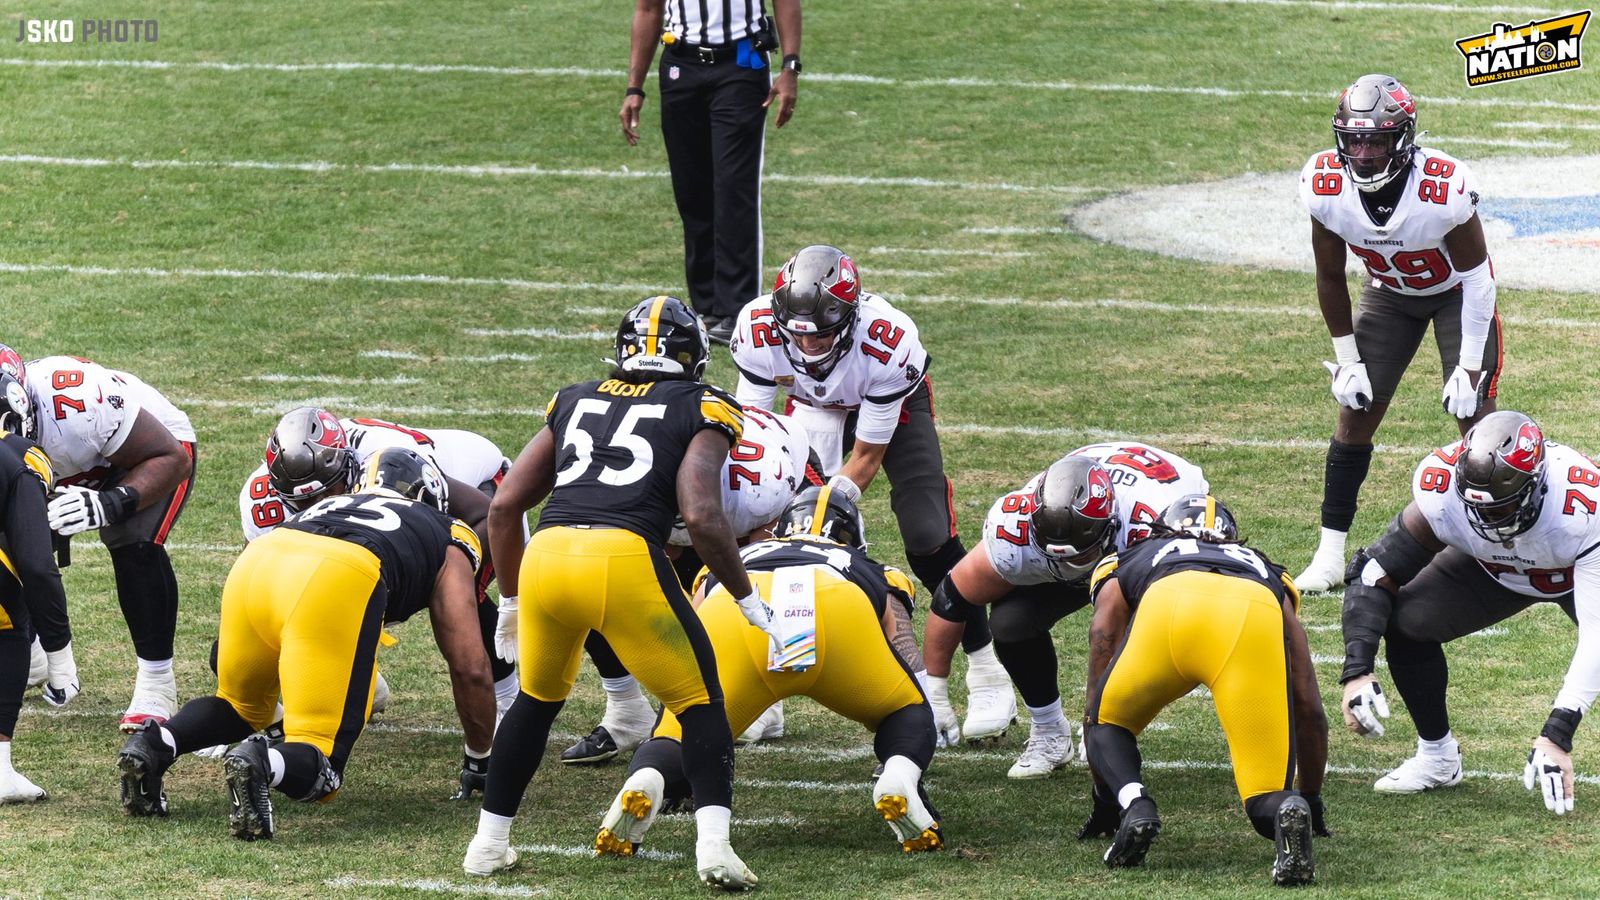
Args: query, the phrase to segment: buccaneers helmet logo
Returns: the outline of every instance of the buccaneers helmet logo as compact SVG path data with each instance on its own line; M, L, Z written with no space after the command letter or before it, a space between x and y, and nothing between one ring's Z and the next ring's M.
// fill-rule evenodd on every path
M1528 422L1521 425L1512 444L1512 448L1502 456L1505 463L1518 471L1531 474L1535 471L1543 455L1543 436L1535 424Z
M1093 519L1110 519L1114 509L1114 496L1109 473L1102 468L1096 467L1088 473L1086 493L1082 504L1077 507L1077 511L1086 517Z

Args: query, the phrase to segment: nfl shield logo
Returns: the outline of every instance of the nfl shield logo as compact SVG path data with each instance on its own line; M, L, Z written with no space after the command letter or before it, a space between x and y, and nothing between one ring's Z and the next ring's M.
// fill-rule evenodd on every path
M678 66L670 66L668 69L668 77L672 80L678 80L680 76L680 70Z

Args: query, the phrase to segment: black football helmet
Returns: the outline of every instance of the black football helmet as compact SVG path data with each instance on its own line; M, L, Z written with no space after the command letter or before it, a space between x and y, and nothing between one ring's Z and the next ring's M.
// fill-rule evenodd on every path
M693 380L701 379L709 358L709 339L703 322L682 300L666 295L643 298L622 317L616 340L616 359L621 370L658 373L664 375L684 375Z
M31 400L21 379L4 368L0 368L0 429L30 439L34 439L36 421L32 409Z
M780 268L771 297L774 316L784 343L784 352L796 370L818 380L825 379L852 345L852 329L857 319L860 290L856 267L851 258L833 246L813 245L801 249ZM794 343L797 335L820 337L834 335L830 349L818 354L806 354Z
M1342 93L1332 121L1338 156L1346 174L1359 190L1366 192L1376 191L1407 170L1415 149L1416 123L1415 102L1408 90L1391 75L1370 74L1361 77Z
M301 511L325 496L347 492L356 482L356 463L345 433L337 418L325 410L314 407L302 407L291 411L282 417L269 436L264 453L270 484L284 504L292 511Z
M865 551L864 525L859 509L853 501L825 485L808 487L798 493L779 517L774 530L775 538L802 535L817 536Z
M1491 413L1476 423L1468 433L1455 465L1456 491L1465 506L1467 520L1474 532L1488 541L1504 542L1524 533L1537 522L1546 488L1547 453L1542 432L1532 419L1522 413L1506 410Z
M436 464L412 450L402 447L387 447L370 456L363 466L356 493L378 493L423 503L444 512L448 510L448 487L444 476Z
M1163 525L1176 532L1228 541L1238 540L1239 531L1236 520L1230 511L1211 494L1191 494L1179 498L1168 506L1161 514L1160 520Z
M1110 474L1100 463L1088 457L1069 455L1053 463L1039 478L1034 491L1031 518L1032 542L1044 555L1051 569L1059 579L1071 580L1085 576L1114 545L1121 526Z

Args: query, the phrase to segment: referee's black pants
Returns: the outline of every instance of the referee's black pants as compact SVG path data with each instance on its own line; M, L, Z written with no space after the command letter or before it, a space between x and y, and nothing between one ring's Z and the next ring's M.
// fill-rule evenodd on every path
M667 48L660 61L661 122L677 207L684 227L686 280L690 301L700 316L721 318L736 316L743 305L761 294L762 231L760 213L761 174L766 110L762 105L770 94L770 70L742 68L732 60L706 64Z

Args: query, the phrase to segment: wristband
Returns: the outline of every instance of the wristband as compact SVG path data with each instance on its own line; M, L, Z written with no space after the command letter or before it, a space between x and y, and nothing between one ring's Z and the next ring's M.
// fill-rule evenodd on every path
M636 87L630 86L625 89L625 96L637 96L643 98L647 96L642 87Z
M1334 347L1336 360L1339 366L1353 365L1361 361L1354 334L1348 334L1340 336L1334 336L1332 340Z
M1582 712L1558 707L1552 710L1540 733L1541 736L1549 740L1565 752L1571 752L1574 733L1582 718Z
M128 486L120 485L101 492L100 496L104 517L103 525L117 524L127 519L136 511L141 498L138 490Z

